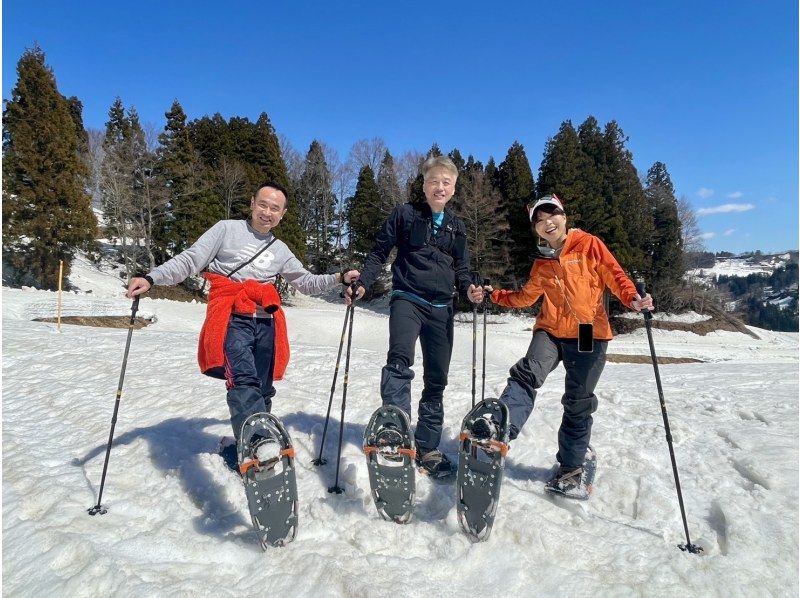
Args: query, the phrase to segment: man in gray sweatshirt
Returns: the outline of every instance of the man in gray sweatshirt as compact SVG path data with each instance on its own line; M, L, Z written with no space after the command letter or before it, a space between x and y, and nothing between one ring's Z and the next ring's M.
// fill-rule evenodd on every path
M353 270L344 273L315 275L308 271L283 242L274 237L271 230L279 224L287 209L287 193L281 186L270 182L259 187L251 200L251 214L249 220L224 220L217 223L202 235L192 246L144 276L131 279L127 293L129 298L145 293L154 285L174 285L206 269L222 284L224 277L246 284L252 296L253 282L261 284L254 290L274 293L275 278L280 275L291 285L304 294L316 294L342 283L349 283L359 278L359 271ZM268 311L255 299L255 313L249 313L235 306L241 304L230 299L231 308L224 337L224 375L228 389L227 398L234 435L238 439L244 420L253 413L270 411L275 390L273 384L276 348L276 329L271 307ZM215 292L213 280L208 308L211 315L211 300Z

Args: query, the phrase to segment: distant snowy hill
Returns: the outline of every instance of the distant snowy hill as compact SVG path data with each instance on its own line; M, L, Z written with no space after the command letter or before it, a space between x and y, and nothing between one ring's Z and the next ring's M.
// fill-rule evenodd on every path
M750 253L739 256L717 256L712 267L699 268L689 271L687 275L708 280L714 280L721 275L743 277L753 274L771 274L779 268L798 261L798 250L793 250L775 254Z
M109 513L91 518L85 511L96 502L127 330L40 323L32 318L54 315L58 297L53 292L3 288L2 594L17 597L60 596L420 596L794 596L798 595L798 334L757 330L758 339L736 332L694 333L656 329L653 337L659 355L695 358L702 363L660 366L692 541L706 549L702 557L682 553L675 545L685 541L651 364L608 363L598 386L592 441L599 463L593 498L582 504L547 496L542 486L553 468L564 383L564 367L555 369L540 390L535 409L520 437L511 444L494 530L488 542L473 545L461 531L456 517L454 485L418 477L414 519L406 526L381 521L373 504L361 445L364 426L380 402L378 387L388 344L388 314L368 306L356 308L341 462L342 495L328 494L335 472L342 382L336 394L325 453L330 462L319 469L310 463L319 450L344 312L342 303L298 295L286 309L292 355L285 379L277 384L274 412L286 424L295 444L300 511L298 539L286 547L262 552L251 529L242 483L216 453L221 436L230 435L224 383L199 375L194 357L205 305L143 298L139 313L155 323L134 332L103 500ZM119 276L78 259L70 277L76 291L64 294L64 310L73 315L130 315ZM460 424L471 402L472 322L461 317L455 326L455 343L445 403L443 450L455 456ZM510 366L526 353L532 319L507 313L493 319L487 335L486 395L502 392ZM650 355L644 329L612 340L610 354ZM422 387L419 353L412 393L415 406Z
M712 266L691 270L686 275L707 287L714 289L727 299L727 310L738 312L746 322L764 328L789 331L798 329L798 251L789 251L776 254L762 254L758 252L739 256L717 255ZM704 259L712 256L704 254Z

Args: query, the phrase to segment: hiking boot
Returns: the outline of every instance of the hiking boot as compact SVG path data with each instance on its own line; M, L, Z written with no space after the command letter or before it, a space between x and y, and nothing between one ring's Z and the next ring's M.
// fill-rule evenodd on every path
M560 466L551 479L546 483L545 488L548 491L560 494L566 497L582 500L588 499L591 492L591 486L587 485L585 478L585 471L583 467L571 468L567 468Z
M383 447L390 446L390 447L403 445L403 437L397 428L397 427L390 423L383 426L375 435L375 444L379 447Z
M222 458L227 467L238 474L239 472L239 465L238 461L237 448L235 443L231 443L220 447L218 453Z
M441 478L451 475L455 470L454 464L450 461L446 455L439 450L435 449L425 452L421 449L417 448L416 464L421 472L435 478Z
M490 416L486 415L476 419L472 424L471 430L473 438L480 440L499 439L499 425Z
M385 459L394 463L402 463L405 457L397 450L403 447L403 436L394 424L387 423L375 434L374 441L381 456Z

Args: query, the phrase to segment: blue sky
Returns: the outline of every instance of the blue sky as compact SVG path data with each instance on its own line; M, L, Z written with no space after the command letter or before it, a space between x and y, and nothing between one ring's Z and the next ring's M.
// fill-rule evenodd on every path
M483 161L493 155L499 164L515 139L523 144L536 175L546 141L567 118L577 125L592 114L603 124L613 118L622 126L641 176L656 160L666 163L678 195L684 195L696 209L709 251L781 250L798 247L798 3L789 1L531 2L508 2L495 9L483 2L128 2L3 1L3 97L8 99L16 79L15 65L23 50L38 41L55 73L61 92L83 101L85 126L102 128L115 96L136 107L143 121L161 126L173 98L180 100L190 119L217 112L253 118L265 110L275 126L304 154L313 138L327 142L344 158L355 140L381 136L395 156L411 148L424 152L436 141L445 152L454 147Z

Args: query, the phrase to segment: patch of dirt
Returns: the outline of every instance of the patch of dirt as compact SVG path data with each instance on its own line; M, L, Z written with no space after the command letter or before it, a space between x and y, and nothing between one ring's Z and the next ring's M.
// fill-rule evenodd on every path
M611 363L619 363L648 364L652 363L651 356L647 355L607 354L607 361ZM675 357L670 357L658 356L657 359L658 364L675 364L698 363L704 363L703 360L693 358Z
M708 320L692 323L651 320L651 327L666 330L674 330L691 332L703 336L719 330L723 330L742 333L759 340L757 335L746 327L743 322L733 316L717 315ZM633 318L611 317L609 320L611 324L612 330L615 335L629 333L644 326L644 318Z
M60 319L62 324L113 328L128 328L130 324L130 316L64 316ZM133 329L140 329L152 323L153 319L137 317L134 322ZM36 318L32 321L56 323L58 318L52 317L46 318Z

